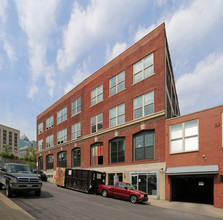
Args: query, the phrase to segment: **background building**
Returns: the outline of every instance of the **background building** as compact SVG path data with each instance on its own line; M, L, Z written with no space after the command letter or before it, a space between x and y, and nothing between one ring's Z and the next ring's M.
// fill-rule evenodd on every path
M33 147L36 148L36 141L30 141L26 135L24 133L24 135L20 137L20 156L23 157L26 155L28 155L28 149L29 147Z
M113 184L115 176L121 180L130 182L138 189L147 192L151 197L165 199L165 172L166 168L165 155L165 119L174 117L180 114L169 52L164 23L154 30L117 57L96 72L39 115L37 117L37 147L38 169L46 170L48 177L53 177L56 167L80 168L103 171L107 173L106 184Z
M10 145L12 148L12 152L14 155L19 157L20 153L20 144L19 139L20 135L20 131L16 129L5 126L0 124L0 151L1 153L4 149L4 145Z

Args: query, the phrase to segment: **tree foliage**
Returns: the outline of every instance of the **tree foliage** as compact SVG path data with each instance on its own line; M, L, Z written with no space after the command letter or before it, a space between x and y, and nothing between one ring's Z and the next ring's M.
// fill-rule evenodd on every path
M28 164L31 168L35 168L36 166L36 149L33 147L28 147L28 155L25 155L24 157L24 161L25 159L27 166Z
M1 157L9 159L18 159L18 157L13 154L12 151L12 147L9 145L4 145L4 149L0 154Z

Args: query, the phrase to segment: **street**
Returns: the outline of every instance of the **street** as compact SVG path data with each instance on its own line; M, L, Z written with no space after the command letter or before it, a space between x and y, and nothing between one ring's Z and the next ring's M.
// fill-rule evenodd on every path
M58 187L54 183L44 182L43 183L42 193L40 197L35 197L33 192L22 195L16 195L11 198L11 200L26 211L31 215L38 220L42 220L61 219L65 220L76 219L113 219L135 219L133 220L142 219L149 219L154 220L169 219L173 220L177 219L194 220L203 220L218 219L210 217L199 215L168 209L152 206L148 204L132 204L128 201L120 200L112 198L103 198L102 196L82 193L67 189ZM5 194L5 190L0 190L1 193Z

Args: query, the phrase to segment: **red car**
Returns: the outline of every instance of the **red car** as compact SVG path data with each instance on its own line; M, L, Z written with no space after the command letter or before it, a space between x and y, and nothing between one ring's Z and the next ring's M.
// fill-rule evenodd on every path
M131 184L122 182L117 182L116 181L115 186L109 186L100 184L98 189L98 193L102 194L103 197L111 196L115 197L129 200L133 203L141 202L145 202L148 201L148 195L144 192L136 190L135 189Z

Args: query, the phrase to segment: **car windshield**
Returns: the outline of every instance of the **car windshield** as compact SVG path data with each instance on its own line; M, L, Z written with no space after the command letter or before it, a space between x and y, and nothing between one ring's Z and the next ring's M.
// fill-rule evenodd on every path
M135 187L132 185L128 183L126 184L130 191L131 190L135 190Z
M8 172L11 173L25 173L29 174L32 173L32 172L29 166L24 165L10 164L9 164L7 168Z

